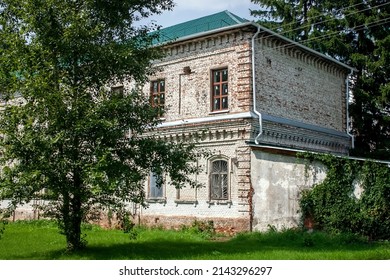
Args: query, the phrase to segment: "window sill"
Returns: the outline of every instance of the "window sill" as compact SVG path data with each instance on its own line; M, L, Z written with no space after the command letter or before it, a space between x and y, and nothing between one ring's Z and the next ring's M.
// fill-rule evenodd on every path
M212 205L228 205L229 207L229 209L232 205L232 201L230 200L210 200L206 202L209 206L210 207Z
M155 203L166 204L167 200L166 202L166 198L149 198L145 200L148 203Z
M210 115L221 114L225 113L229 113L231 111L229 110L221 110L219 111L213 111L208 114Z
M193 204L195 207L198 203L198 201L196 200L175 200L174 203L175 201L176 205L183 204Z

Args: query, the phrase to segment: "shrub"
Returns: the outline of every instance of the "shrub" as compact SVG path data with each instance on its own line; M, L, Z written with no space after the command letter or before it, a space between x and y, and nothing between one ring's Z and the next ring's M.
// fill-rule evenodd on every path
M302 219L309 217L314 220L314 228L324 230L331 233L350 233L365 236L372 240L385 239L390 239L390 167L384 164L368 161L360 161L342 158L338 158L328 155L305 155L305 158L311 161L318 160L324 164L327 168L327 176L323 182L314 186L311 190L306 190L301 193L300 206L302 213ZM363 191L360 197L355 195L354 191L357 184L361 187Z
M215 235L214 222L212 221L204 221L194 220L191 225L192 226L182 226L181 230L183 231L187 231L193 233L198 234L205 238L210 238L214 236Z

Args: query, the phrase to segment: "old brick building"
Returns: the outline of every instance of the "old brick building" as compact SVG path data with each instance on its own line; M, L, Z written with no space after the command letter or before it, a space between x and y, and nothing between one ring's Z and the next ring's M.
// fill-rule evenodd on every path
M157 133L168 141L180 139L200 139L200 145L210 151L211 157L197 161L203 172L193 177L197 182L202 183L204 187L196 189L188 187L178 190L169 184L169 177L161 188L156 185L156 179L153 173L145 184L147 196L147 208L136 205L131 206L135 221L152 226L178 227L183 224L189 224L195 220L212 221L217 229L229 231L264 230L270 225L278 228L295 226L299 223L298 200L300 191L325 177L320 171L316 177L306 177L304 164L298 161L295 155L296 151L309 151L339 154L347 154L352 142L348 132L347 88L349 75L353 69L337 61L286 38L226 11L162 29L160 41L156 42L164 47L166 54L165 58L155 63L159 70L143 88L145 95L150 96L154 106L163 106L166 111ZM33 218L35 213L30 209L21 209L21 217Z
M216 228L233 231L239 230L266 229L270 224L278 228L294 226L299 222L298 199L300 190L311 186L315 180L321 180L321 174L315 178L305 177L305 168L294 155L296 151L310 151L340 154L347 154L351 144L351 139L347 132L347 82L352 68L249 21L225 11L160 30L162 35L158 44L163 44L167 55L155 64L162 70L155 74L144 88L145 94L150 95L154 106L163 106L167 111L159 128L159 135L167 140L201 138L200 144L211 151L212 157L198 162L203 171L194 178L205 186L199 189L187 188L177 190L169 184L169 179L158 189L153 174L145 186L148 196L148 208L134 207L134 213L141 223L174 227L197 220L213 221Z

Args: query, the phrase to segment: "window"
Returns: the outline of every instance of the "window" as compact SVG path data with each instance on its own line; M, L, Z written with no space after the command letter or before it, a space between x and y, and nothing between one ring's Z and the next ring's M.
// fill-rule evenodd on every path
M211 163L210 182L210 199L215 200L224 200L228 199L228 162L225 160L216 160Z
M227 110L228 108L228 92L229 94L228 85L228 70L226 69L222 69L220 70L216 70L212 71L212 111L216 111Z
M149 198L162 198L163 196L163 188L161 182L162 180L161 175L157 175L156 173L152 172L150 173L149 192Z
M112 87L111 90L112 94L118 96L123 96L124 92L124 87L122 86L115 86L117 87Z
M159 80L155 81L152 81L151 84L151 97L150 95L151 103L152 107L163 109L165 104L165 80Z

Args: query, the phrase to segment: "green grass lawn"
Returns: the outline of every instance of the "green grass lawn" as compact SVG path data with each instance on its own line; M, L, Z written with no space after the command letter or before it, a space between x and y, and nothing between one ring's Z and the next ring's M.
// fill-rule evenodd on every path
M105 230L95 226L86 227L83 232L87 235L88 247L82 251L75 253L67 253L65 249L65 238L60 234L54 223L45 221L36 221L32 222L24 222L8 223L0 241L0 260L11 259L15 260L22 259L31 260L35 259L54 260L58 259L109 260L134 259L139 260L154 260L158 259L171 260L254 260L258 259L267 260L371 260L390 259L390 245L388 241L370 243L361 238L350 235L328 235L320 232L308 233L295 230L287 230L282 232L250 233L240 234L232 238L216 237L211 238L190 228L182 231L173 231L157 229L150 230L137 228L129 234L119 230Z

